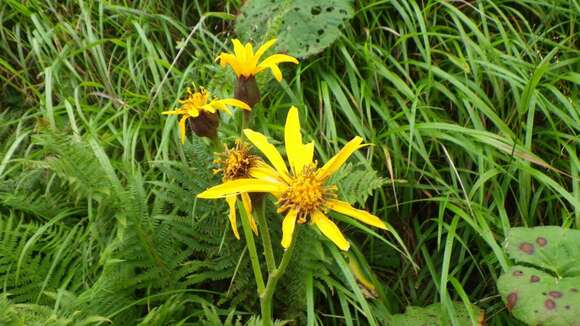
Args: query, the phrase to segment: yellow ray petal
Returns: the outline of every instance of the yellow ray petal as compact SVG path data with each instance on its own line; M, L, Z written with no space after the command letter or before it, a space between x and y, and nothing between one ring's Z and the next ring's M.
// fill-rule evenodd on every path
M229 98L228 99L224 99L212 101L212 103L216 103L219 105L227 105L237 107L246 110L251 111L251 107L247 104L244 102L237 99Z
M217 107L213 105L211 104L213 103L208 103L210 104L207 104L200 106L198 110L207 111L205 112L215 113Z
M254 218L252 212L253 211L252 206L251 199L248 193L242 193L241 195L244 208L246 212L246 216L248 217L252 231L257 235L258 235L258 229Z
M189 116L184 116L180 119L179 124L179 128L180 140L183 145L185 143L186 129L186 121L188 117Z
M261 46L260 46L256 52L254 57L256 61L256 64L264 53L271 47L274 45L277 40L275 38L265 43Z
M243 62L245 61L245 48L242 44L238 39L233 39L232 41L234 48L234 54L238 61Z
M255 74L254 71L256 67L254 60L253 47L251 43L246 43L245 48L245 53L244 70L243 75L248 77L254 74Z
M313 163L314 153L314 142L309 142L311 143L305 144L303 146L303 152L302 150L303 156L303 161L306 163L304 164L309 164Z
M303 156L303 147L298 110L296 107L292 106L288 112L284 130L285 132L285 143L286 153L290 166L294 173L294 175L298 175L301 172L304 165Z
M283 234L281 244L285 249L289 248L289 247L291 243L296 223L297 215L297 211L293 209L289 211L289 212L283 220L282 229Z
M262 134L254 131L250 129L244 129L244 133L253 144L266 156L273 166L284 180L288 180L288 170L281 155L273 145L269 143L266 137Z
M229 207L229 219L232 229L233 232L235 236L239 241L240 238L239 233L237 228L236 213L236 207L237 195L232 195L225 198L227 203Z
M362 141L362 138L357 136L350 141L333 157L318 171L318 177L321 179L326 179L337 171L355 151L359 149L365 145L361 145Z
M272 192L271 195L273 195L278 201L284 193L282 192Z
M262 70L268 68L272 65L276 65L280 63L288 62L296 64L298 64L298 60L295 58L291 56L283 54L275 54L270 56L261 62L258 66L258 67L262 69Z
M188 111L181 109L176 109L178 110L164 111L160 114L167 115L179 115L184 114Z
M230 65L238 77L239 77L241 73L239 62L237 58L232 54L228 53L223 53L219 55L220 64L223 68L224 67L228 64Z
M233 67L233 63L237 62L237 61L236 57L232 54L230 53L222 52L216 59L220 61L220 65L223 67L224 67L228 64L232 65Z
M194 118L199 116L199 109L197 108L192 107L186 110L187 112L186 114L190 117Z
M283 184L284 182L277 171L269 165L263 162L259 161L254 166L250 168L249 173L250 176L257 179L264 179L273 182L277 182Z
M387 228L384 222L377 217L364 210L360 210L353 207L348 203L343 201L335 200L330 199L326 202L325 206L330 209L337 212L354 218L364 223L386 230Z
M222 103L212 101L209 105L210 105L214 108L223 112L224 112L230 116L232 116L232 113L230 109L225 105L221 104Z
M252 44L248 42L245 46L245 50L246 58L250 58L254 56L253 48Z
M319 228L322 233L339 247L339 249L346 251L349 249L350 245L336 224L326 217L323 213L319 211L315 211L312 215L312 222Z
M273 64L268 67L270 68L273 75L277 81L281 81L283 77L282 78L282 73L278 66Z
M228 107L222 103L219 102L219 100L214 100L207 104L202 106L201 109L203 109L206 111L214 113L218 110L219 110L226 113L231 116L232 116L232 114Z
M270 181L254 179L237 179L214 186L197 195L198 198L211 199L220 198L235 194L246 192L282 192L286 190L288 186L275 183Z

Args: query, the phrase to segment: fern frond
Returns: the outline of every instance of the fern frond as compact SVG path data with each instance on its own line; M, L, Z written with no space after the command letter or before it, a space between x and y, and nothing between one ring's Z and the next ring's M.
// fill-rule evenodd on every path
M353 165L349 163L334 176L332 181L337 183L339 189L340 197L344 200L351 203L357 203L363 206L371 194L372 195L374 191L382 187L390 181L388 179L378 176L377 172L369 166L362 164Z

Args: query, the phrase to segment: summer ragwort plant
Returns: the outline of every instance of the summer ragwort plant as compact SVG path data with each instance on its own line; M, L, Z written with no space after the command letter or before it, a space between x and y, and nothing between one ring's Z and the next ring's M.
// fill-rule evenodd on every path
M215 172L222 172L224 182L197 195L200 199L225 198L230 208L229 218L234 235L239 239L236 214L236 203L239 195L242 200L240 211L248 250L250 254L258 294L261 304L261 321L263 325L272 325L272 302L277 283L284 274L291 261L294 247L293 242L296 225L308 222L316 226L321 233L332 241L342 250L347 251L351 246L336 224L328 218L326 212L330 210L347 215L370 225L387 230L386 224L377 217L365 211L354 208L349 203L336 199L338 188L335 184L327 184L328 179L343 166L352 153L364 146L360 137L356 137L325 164L318 168L314 156L314 142L303 144L298 108L290 107L284 129L286 151L290 169L280 154L263 133L248 129L242 129L246 139L261 151L271 166L259 157L250 153L247 146L239 139L234 149L226 149L216 162L222 164ZM234 105L248 110L260 101L259 90L254 76L265 68L270 68L278 82L283 78L277 63L298 61L289 55L274 54L258 64L261 56L274 44L275 40L269 41L254 54L252 44L248 43L244 46L237 40L233 40L235 55L223 53L218 57L222 66L230 64L237 75L236 90L236 99L215 100L208 103L208 94L204 92L190 94L188 100L180 101L182 108L164 113L182 115L179 125L180 137L184 142L185 134L185 122L189 117L194 120L192 128L197 135L210 138L219 144L217 137L217 124L204 119L204 114L216 114L216 108L227 110L225 105ZM279 265L275 261L268 224L276 222L275 217L263 216L264 209L254 212L253 206L267 204L262 194L271 194L276 200L277 212L283 214L281 246L285 249ZM249 228L257 235L261 234L268 273L264 282L257 251ZM199 133L205 124L211 132ZM251 89L252 96L239 88ZM257 215L258 225L252 215ZM252 201L251 195L259 196Z

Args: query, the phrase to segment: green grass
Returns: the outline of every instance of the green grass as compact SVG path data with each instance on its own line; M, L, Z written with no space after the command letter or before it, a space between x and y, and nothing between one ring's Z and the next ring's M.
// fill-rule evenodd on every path
M353 156L350 167L385 178L361 201L375 214L387 221L401 237L339 222L353 243L359 262L377 288L377 299L365 298L338 250L305 231L299 258L279 285L275 317L310 325L380 325L385 315L402 312L406 306L442 302L441 316L454 317L452 301L476 304L485 310L490 325L517 324L500 299L494 282L510 263L501 246L510 226L558 225L580 229L580 163L578 159L580 122L580 4L575 0L509 2L496 0L468 2L428 1L356 1L354 18L343 28L341 38L323 52L284 69L285 80L278 84L268 76L260 80L264 102L254 110L254 128L281 139L284 118L290 104L299 107L305 138L317 141L316 156L324 162L356 134L374 145ZM211 158L205 143L191 136L185 146L179 144L176 119L159 115L172 106L193 81L221 96L231 96L234 75L213 62L217 54L228 48L234 25L226 14L237 14L239 1L168 2L145 0L132 2L7 0L0 3L0 253L0 324L22 319L26 325L52 318L54 325L108 324L129 325L207 324L219 318L245 321L259 312L248 254L228 229L224 203L194 200L194 195L219 180L206 168ZM239 131L237 124L222 123L222 132L232 143ZM412 260L403 253L408 247Z

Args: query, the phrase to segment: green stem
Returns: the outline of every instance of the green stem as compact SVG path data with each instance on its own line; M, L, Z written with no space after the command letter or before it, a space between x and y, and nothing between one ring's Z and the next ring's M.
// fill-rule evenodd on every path
M265 210L266 202L265 198L261 198L258 209L255 213L260 229L261 234L260 235L264 249L264 255L266 260L266 264L268 269L268 273L271 274L275 268L275 259L273 251L269 228L268 223L265 217Z
M262 318L262 325L267 326L273 326L272 315L272 303L273 295L279 280L284 274L291 259L292 255L295 245L295 240L298 229L297 227L294 232L292 241L289 248L284 252L282 259L279 266L270 273L268 279L266 287L264 292L260 293L261 310Z
M243 112L242 121L242 132L243 134L243 130L249 127L250 115L251 113L248 111L244 110Z
M249 254L257 287L258 294L262 294L265 290L265 286L263 277L258 256L253 234L249 222L248 217L241 201L238 201L238 210L240 213L244 234L246 241Z
M219 137L214 137L216 138L209 138L210 140L210 149L212 153L219 153L223 152L224 148L223 144L220 142Z

